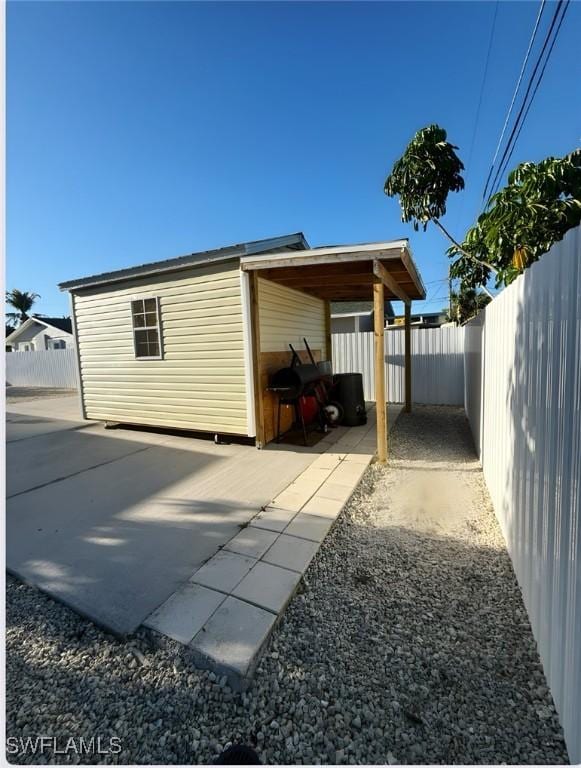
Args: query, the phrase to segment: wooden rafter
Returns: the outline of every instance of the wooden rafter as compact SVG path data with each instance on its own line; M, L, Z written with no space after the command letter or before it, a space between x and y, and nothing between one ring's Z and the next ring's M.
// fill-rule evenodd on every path
M410 302L410 298L406 292L387 270L383 264L379 260L374 260L373 265L373 271L375 276L400 300L407 304Z

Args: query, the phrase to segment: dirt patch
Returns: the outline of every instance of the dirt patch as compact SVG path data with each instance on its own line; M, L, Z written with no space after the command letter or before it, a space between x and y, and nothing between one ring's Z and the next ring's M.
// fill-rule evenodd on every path
M77 392L73 389L45 387L28 387L6 386L6 402L22 402L28 400L40 400L48 398L71 396Z

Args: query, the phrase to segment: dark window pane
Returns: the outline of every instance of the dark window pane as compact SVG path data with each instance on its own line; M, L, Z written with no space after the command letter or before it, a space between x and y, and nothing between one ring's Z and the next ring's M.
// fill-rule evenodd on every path
M132 317L134 330L135 352L136 358L159 358L161 355L161 332L158 325L157 302L156 298L131 300Z

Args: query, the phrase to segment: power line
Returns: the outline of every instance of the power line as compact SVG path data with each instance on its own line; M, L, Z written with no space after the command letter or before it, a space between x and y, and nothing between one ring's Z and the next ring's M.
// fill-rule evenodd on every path
M557 5L542 47L538 57L527 87L524 98L510 135L500 162L499 168L496 173L492 185L492 189L496 188L497 182L501 178L500 170L510 158L514 149L515 143L514 138L521 125L521 119L524 125L523 115L527 104L527 101L543 56L551 38L562 7L567 7L569 0L558 0ZM540 80L538 80L531 98L531 104L537 91ZM554 41L551 47L552 51ZM548 55L546 60L548 61Z
M493 18L490 33L488 45L479 96L471 142L468 156L467 167L469 170L472 157L481 109L483 97L488 71L490 57L494 35L499 4L499 0L496 0Z
M531 107L537 91L541 83L549 60L561 28L565 16L568 9L570 0L565 0L565 4L560 18L550 47L547 54L536 85L531 98L524 113L523 119L516 134L513 146L500 172L499 182L497 188L509 162L517 143Z
M519 76L512 98L499 139L496 148L486 182L483 194L483 200L485 199L488 186L494 167L509 121L524 74L536 35L543 12L545 6L546 0L541 0L540 6L532 33L530 38L529 43L521 68Z

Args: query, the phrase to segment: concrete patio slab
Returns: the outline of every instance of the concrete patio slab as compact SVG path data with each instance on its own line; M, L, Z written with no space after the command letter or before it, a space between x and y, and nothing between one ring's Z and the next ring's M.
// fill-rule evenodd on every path
M196 584L186 584L177 591L146 620L145 625L183 644L188 644L201 629L225 598L226 595Z
M301 577L301 574L270 564L261 561L248 573L232 593L233 596L277 614L283 610L292 596Z
M256 563L256 558L240 555L230 551L222 550L214 555L208 562L195 572L190 581L224 593L229 594L242 580Z
M301 574L305 572L311 560L319 549L319 542L310 541L285 534L282 534L261 559L265 562L302 573Z
M224 549L243 555L249 556L255 558L260 558L276 540L278 534L274 532L254 527L248 526L226 544Z
M243 679L251 675L261 649L276 621L276 616L271 612L232 597L227 597L203 628L194 638L190 645L196 659L201 666L210 667L224 673L233 672Z
M131 633L181 586L268 503L300 474L319 455L308 451L257 450L245 445L215 445L211 440L124 428L105 430L102 425L79 422L77 397L62 397L7 405L15 417L28 416L33 424L14 424L16 441L7 445L9 491L20 494L8 499L6 509L7 569L41 589L118 635Z
M280 533L288 524L297 513L295 511L269 506L261 512L250 522L250 526L257 527Z
M334 519L307 514L301 512L294 518L283 533L321 543L332 526Z
M71 430L71 423L62 422L67 431L66 442L66 452L63 456L63 441L55 438L53 431L34 435L35 439L14 440L11 444L6 456L6 490L7 498L32 490L113 462L141 451L147 450L150 446L135 440L111 440L101 427L96 434L88 424Z

